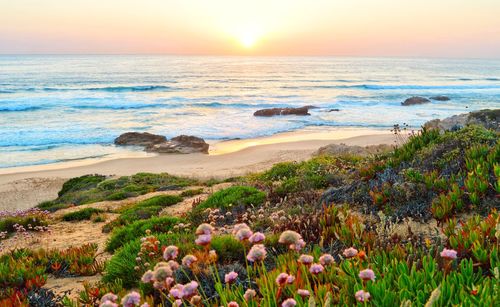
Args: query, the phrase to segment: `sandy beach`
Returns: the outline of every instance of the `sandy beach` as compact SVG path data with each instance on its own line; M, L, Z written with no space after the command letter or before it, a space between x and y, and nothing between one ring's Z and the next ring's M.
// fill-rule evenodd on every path
M66 179L87 174L101 174L113 176L131 175L140 172L151 172L155 173L166 172L172 174L193 177L202 179L213 178L223 178L242 175L266 169L276 163L286 161L302 161L312 156L320 147L330 144L342 144L363 146L383 144L393 144L394 136L386 130L354 129L331 129L327 130L313 129L277 134L270 137L227 141L211 144L210 154L168 155L140 155L136 154L130 157L98 160L85 160L37 166L0 169L0 210L7 210L24 209L35 206L41 201L54 199Z

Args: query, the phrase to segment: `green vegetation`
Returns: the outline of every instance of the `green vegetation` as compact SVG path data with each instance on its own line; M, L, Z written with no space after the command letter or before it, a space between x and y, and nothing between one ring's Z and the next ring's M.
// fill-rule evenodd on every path
M129 289L135 289L150 306L174 304L171 289L195 281L197 286L193 291L187 286L180 301L187 306L228 306L231 301L243 306L395 306L496 306L500 298L500 256L499 252L500 226L500 141L497 133L478 126L470 126L453 132L422 131L413 135L393 152L367 157L321 155L308 161L279 163L267 171L240 178L237 185L216 192L198 204L196 199L186 219L157 215L163 208L202 193L203 189L186 190L179 196L157 196L122 208L117 219L105 226L113 230L105 248L112 256L105 266L101 282L95 285L86 285L78 303L98 305L102 296L110 291L118 295L119 304ZM118 179L107 179L97 176L86 176L68 181L57 201L40 206L51 208L81 200L119 198L144 191L177 188L184 179L163 175L140 174ZM53 264L44 262L30 252L15 251L0 263L0 287L28 292L32 288L39 289ZM84 209L73 213L73 219L96 219L101 215ZM71 268L63 272L82 274L77 265L57 260ZM85 256L84 268L91 269L95 254ZM72 257L80 252L71 251L56 257ZM1 299L12 300L12 292L4 292ZM15 253L26 253L18 265ZM253 290L256 294L253 299L244 298ZM278 276L287 277L280 284ZM24 295L19 301L30 301ZM171 255L178 247L179 255Z
M102 280L108 283L120 280L124 287L129 288L136 287L139 283L142 273L134 268L138 265L136 258L141 248L141 242L140 237L145 236L145 231L133 238L130 238L124 246L116 252L106 265L104 274ZM158 231L159 234L155 237L155 242L157 239L160 243L155 246L162 245L177 245L180 249L180 257L186 254L187 251L191 251L195 246L193 242L194 236L187 234L177 234L179 233L168 234ZM144 261L149 261L152 266L161 260L161 253L157 252L152 256L148 256L148 253L143 254Z
M125 176L115 179L107 179L103 176L99 175L87 175L71 179L63 185L62 190L58 193L59 197L55 200L48 202L41 203L38 208L51 211L55 211L73 205L79 205L97 202L107 200L120 200L141 195L160 190L177 190L190 185L196 184L197 180L173 176L165 173L161 174L141 173L130 176Z
M121 214L119 218L123 224L131 223L129 222L143 219L147 219L151 217L156 216L160 213L160 211L166 207L170 206L182 201L182 197L177 196L173 195L158 195L142 201L125 209L121 211Z
M135 239L139 238L145 234L147 229L154 233L165 233L172 229L177 224L178 224L184 221L178 218L165 216L163 217L155 217L145 220L139 220L125 226L114 229L108 242L107 241L106 251L112 252L124 245L126 243Z
M5 213L0 215L0 240L3 238L2 233L8 233L28 231L45 231L48 224L48 217L47 213L36 208L26 210L22 211L10 212L1 212Z
M26 293L22 290L36 290L43 286L47 281L48 273L58 277L73 276L91 276L103 271L103 263L96 260L97 244L88 244L80 247L73 247L62 251L54 250L39 250L33 251L25 249L18 249L6 254L0 256L0 306L19 306L19 302L26 300Z
M262 204L265 198L265 193L262 192L255 188L247 186L234 186L218 191L213 194L205 201L195 208L199 210L210 208L226 209L233 205L236 206L241 206L258 205Z
M63 216L63 220L66 221L76 221L89 220L94 216L100 213L105 212L103 210L89 207L90 208L85 208L78 211L68 213Z
M305 191L326 188L328 185L336 183L339 179L345 177L345 170L352 166L359 161L359 158L353 157L335 157L326 155L322 155L300 163L292 162L285 162L276 164L269 170L260 174L249 176L249 181L257 185L262 185L272 194L271 196L283 197L289 194Z
M440 222L444 222L455 214L463 212L472 208L484 214L495 208L500 208L497 198L498 193L495 188L498 178L495 172L495 167L500 159L500 144L498 134L479 126L472 125L457 131L440 134L435 130L427 131L411 136L407 142L392 153L372 161L363 162L364 166L359 169L359 177L353 176L348 180L343 181L340 188L333 188L324 195L323 199L330 203L344 203L356 206L368 206L371 211L383 210L387 214L394 215L400 218L409 216L421 219L428 219L431 215ZM366 193L370 195L371 203L367 202Z

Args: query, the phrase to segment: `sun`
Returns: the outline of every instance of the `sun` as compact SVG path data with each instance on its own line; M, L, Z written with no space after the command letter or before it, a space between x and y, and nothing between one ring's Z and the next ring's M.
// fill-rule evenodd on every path
M241 46L248 49L254 47L261 37L261 31L259 31L257 27L246 27L242 29L236 34L236 37L239 42Z
M250 48L254 46L257 40L256 36L249 34L243 34L239 39L241 45L246 48Z

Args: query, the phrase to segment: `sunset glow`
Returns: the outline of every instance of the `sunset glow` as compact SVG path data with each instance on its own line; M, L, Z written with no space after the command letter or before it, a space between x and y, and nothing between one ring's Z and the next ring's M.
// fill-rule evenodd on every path
M445 0L439 2L428 0L414 2L390 0L373 1L369 0L341 1L321 0L314 1L296 0L256 1L228 0L200 1L196 0L151 0L143 1L125 0L119 1L77 0L71 1L49 0L42 1L26 0L0 1L0 53L153 53L227 55L234 54L269 55L301 55L406 56L497 57L500 49L500 2L493 0L463 1Z

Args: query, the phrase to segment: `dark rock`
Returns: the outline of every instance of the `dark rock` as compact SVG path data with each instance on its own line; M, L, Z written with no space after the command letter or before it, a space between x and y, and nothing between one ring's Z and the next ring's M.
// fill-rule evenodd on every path
M114 144L119 145L147 146L149 146L167 141L167 139L165 136L157 135L146 132L141 133L137 132L129 132L122 134L114 140Z
M430 97L431 100L442 101L449 101L450 99L450 98L446 96L439 95L437 96Z
M464 127L467 125L473 124L480 125L488 129L491 129L500 132L500 109L496 109L492 110L488 109L482 110L468 113L456 115L445 119L435 119L428 122L424 124L424 128L429 129L438 129L443 132L444 131L455 131Z
M163 153L180 153L184 154L193 153L208 153L209 145L201 138L193 136L182 135L171 139L170 141L166 141L158 144L154 144L146 148L146 151L152 152Z
M341 110L339 109L335 108L334 109L330 109L326 112L338 112Z
M277 115L296 115L305 116L310 115L308 112L309 109L316 108L312 106L303 106L305 107L291 108L278 108L262 109L255 112L254 115L255 116L269 117Z
M405 101L401 103L403 106L407 106L423 104L431 102L430 101L430 100L426 98L417 96L415 96L405 100Z

